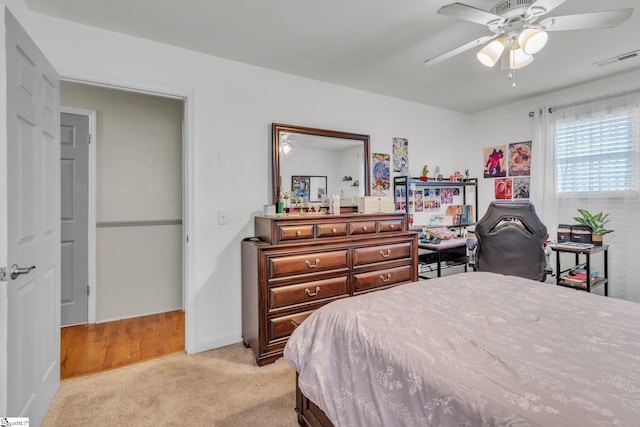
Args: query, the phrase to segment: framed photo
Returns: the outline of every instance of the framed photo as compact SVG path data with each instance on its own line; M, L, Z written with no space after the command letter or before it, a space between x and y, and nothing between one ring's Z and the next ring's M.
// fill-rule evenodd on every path
M291 178L291 187L294 199L309 200L310 176L297 176L293 175Z
M309 202L320 202L326 200L327 194L327 176L310 176L309 179L310 179L309 194Z
M291 186L294 198L312 202L320 202L326 200L327 194L327 176L294 176L292 178L292 182Z

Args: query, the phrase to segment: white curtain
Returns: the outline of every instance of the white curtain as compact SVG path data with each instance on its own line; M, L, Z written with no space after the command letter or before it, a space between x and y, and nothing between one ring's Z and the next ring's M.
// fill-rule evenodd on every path
M637 219L640 206L639 187L640 153L640 90L569 105L541 108L535 112L532 169L531 199L538 213L549 230L550 240L556 240L558 224L578 224L573 218L579 215L577 208L583 208L593 213L608 212L610 221L606 227L616 231L604 236L604 243L609 246L609 296L640 302L640 257L640 223ZM628 128L631 142L630 150L620 158L616 150L604 149L591 156L597 160L585 164L564 166L558 159L558 140L557 131L575 125L575 138L584 141L592 138L594 147L602 142L597 131L586 135L578 134L596 122L611 120L622 116L625 121L624 127ZM562 173L566 172L565 168L580 168L586 172L580 179L591 183L589 190L571 191L572 183L566 181L562 192L558 188L558 164ZM597 254L592 256L592 264L602 275L604 271L602 256ZM602 189L600 184L607 181L623 182L625 188ZM562 257L563 268L572 262L571 258ZM611 167L614 161L623 166ZM569 170L569 176L575 171ZM611 159L615 154L619 157ZM626 181L621 177L624 173ZM555 268L555 259L552 264Z

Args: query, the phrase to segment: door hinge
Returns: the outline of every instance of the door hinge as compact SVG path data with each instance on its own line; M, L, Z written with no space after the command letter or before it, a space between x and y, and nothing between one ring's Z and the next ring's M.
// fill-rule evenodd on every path
M87 284L87 296L91 295L90 294L90 288Z
M6 267L2 267L1 269L0 267L0 282L5 282L7 281L6 274Z
M88 144L91 144L91 134L87 134L87 140Z

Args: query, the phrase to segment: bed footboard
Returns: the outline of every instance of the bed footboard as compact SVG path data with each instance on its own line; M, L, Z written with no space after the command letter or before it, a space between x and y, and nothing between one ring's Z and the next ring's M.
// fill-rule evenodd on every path
M322 410L302 393L298 386L298 374L296 374L296 411L298 415L298 422L301 426L308 427L333 427L333 425Z

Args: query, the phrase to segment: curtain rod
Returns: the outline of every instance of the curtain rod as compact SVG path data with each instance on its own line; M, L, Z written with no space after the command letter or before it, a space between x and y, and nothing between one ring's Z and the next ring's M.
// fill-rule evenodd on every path
M595 102L613 98L623 96L640 95L640 88L636 88L638 89L634 89L615 93L604 96L596 97L576 102L561 104L549 107L546 107L549 114L553 113L553 110L563 108L570 106L579 106ZM535 112L530 110L529 117L535 117ZM539 109L539 114L542 114L542 108Z

